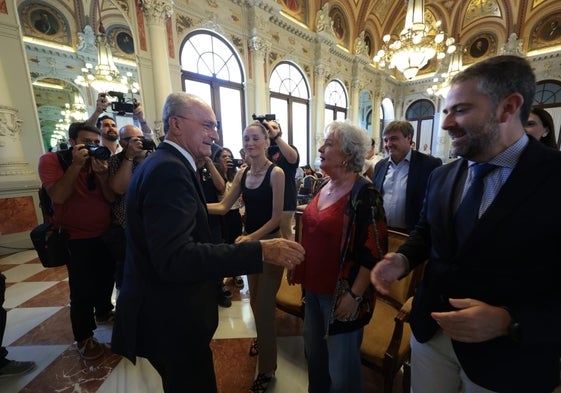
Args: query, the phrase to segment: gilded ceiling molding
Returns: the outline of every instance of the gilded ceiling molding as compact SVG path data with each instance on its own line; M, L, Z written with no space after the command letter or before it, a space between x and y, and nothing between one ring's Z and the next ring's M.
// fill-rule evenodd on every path
M140 2L141 8L148 21L148 23L153 24L163 24L167 18L170 18L173 14L173 0L139 0Z
M482 18L489 17L500 17L502 16L500 8L498 4L495 0L471 0L467 7L463 23L463 27L465 27L477 20Z

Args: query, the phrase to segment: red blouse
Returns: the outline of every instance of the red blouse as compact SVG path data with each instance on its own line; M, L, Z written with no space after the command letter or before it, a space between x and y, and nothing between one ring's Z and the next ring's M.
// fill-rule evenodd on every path
M304 263L296 267L294 278L296 282L301 282L305 289L316 293L327 294L334 293L339 271L344 218L344 212L350 193L346 194L333 204L321 210L318 209L317 203L319 196L319 192L308 205L302 216L302 244L306 252Z

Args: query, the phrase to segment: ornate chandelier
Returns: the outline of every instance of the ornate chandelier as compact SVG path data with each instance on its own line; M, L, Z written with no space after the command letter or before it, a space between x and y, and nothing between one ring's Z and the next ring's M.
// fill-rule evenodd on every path
M448 54L453 53L456 49L454 38L450 37L447 38L445 33L440 30L441 21L437 21L434 26L424 22L424 0L409 0L407 6L407 11L404 29L400 33L399 38L392 41L392 37L388 34L383 37L383 46L374 58L373 61L383 68L397 68L407 79L411 79L416 76L419 70L427 64L429 60L436 56L438 59L442 59Z
M443 73L439 76L435 77L433 81L433 85L427 89L427 93L431 95L437 95L441 97L445 97L450 89L450 82L454 75L460 72L463 68L463 64L462 60L463 52L461 44L457 49L451 56L449 65L447 71Z
M119 71L115 65L113 59L111 48L107 40L106 33L101 17L101 7L98 0L97 6L99 11L99 28L96 37L96 43L98 58L95 70L91 63L86 63L84 68L81 69L82 74L77 76L74 81L81 86L85 86L89 85L99 92L115 91L125 93L130 92L128 80L129 75L121 77Z

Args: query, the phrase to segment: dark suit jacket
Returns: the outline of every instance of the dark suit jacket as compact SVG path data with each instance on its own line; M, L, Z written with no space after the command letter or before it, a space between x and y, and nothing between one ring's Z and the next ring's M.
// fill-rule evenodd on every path
M406 220L406 231L409 232L414 229L415 225L418 221L425 193L428 178L433 169L442 165L442 160L419 152L415 150L412 150L406 192L406 210L405 214ZM381 191L382 195L384 194L383 185L389 166L389 156L379 161L375 166L373 183L377 189Z
M186 379L192 381L193 391L212 392L216 390L212 358L209 343L216 329L218 321L216 282L223 277L241 274L258 273L262 272L262 252L259 242L250 242L237 245L212 245L204 198L194 170L184 156L171 144L163 143L135 171L127 192L127 220L126 224L127 246L124 279L117 302L117 310L112 339L112 350L135 362L136 356L172 360L183 367Z
M516 166L491 205L481 218L461 250L456 247L453 200L458 181L468 162L462 158L434 170L429 180L425 202L419 223L407 241L399 250L410 258L411 266L415 266L429 258L422 284L415 295L410 321L416 340L427 342L439 328L430 315L430 311L451 310L447 298L473 298L495 306L505 306L511 309L522 329L522 341L518 344L507 336L480 343L469 344L453 341L454 350L468 377L477 384L496 392L551 392L559 382L559 351L561 340L561 211L558 205L561 198L561 153L548 148L529 137L529 143Z

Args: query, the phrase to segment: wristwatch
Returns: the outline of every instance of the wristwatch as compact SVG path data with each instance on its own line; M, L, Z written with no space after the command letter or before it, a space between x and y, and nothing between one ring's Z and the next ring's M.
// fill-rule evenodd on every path
M508 312L511 318L510 324L509 325L507 329L508 337L517 343L520 343L522 335L520 323L517 320L510 308L506 307L501 307L504 309Z
M353 293L351 289L349 289L348 292L354 300L358 303L362 302L363 298L362 296L359 296L354 293Z

